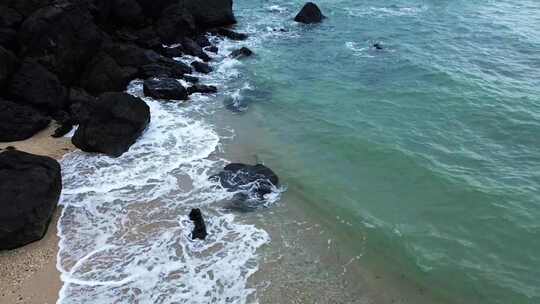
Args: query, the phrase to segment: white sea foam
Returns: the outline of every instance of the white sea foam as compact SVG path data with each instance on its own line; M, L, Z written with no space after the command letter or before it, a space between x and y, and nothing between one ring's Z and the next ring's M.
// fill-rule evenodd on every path
M159 102L143 96L141 81L134 81L128 89L128 93L144 98L151 110L151 123L141 138L122 157L114 158L77 151L65 156L62 162L64 187L61 202L64 208L58 226L60 245L57 265L64 283L57 303L245 303L253 290L248 288L247 280L257 269L256 249L269 241L268 233L253 226L238 223L234 215L223 213L214 203L231 198L235 194L228 192L209 181L208 177L227 162L214 156L221 140L212 125L208 124L201 113L207 113L208 96L194 94L188 107L175 102ZM249 82L243 79L238 69L240 62L226 56L234 47L230 41L219 44L220 50L212 64L216 71L209 75L198 75L205 83L218 85L222 94L241 94L242 89L249 89ZM201 207L206 218L209 235L205 241L192 241L190 236L192 225L187 216L190 208ZM268 197L270 203L278 200L280 190ZM194 58L182 58L187 64Z
M370 49L367 45L362 47L359 43L355 42L345 42L345 47L351 51L352 51L353 55L356 56L361 57L365 57L370 58L375 56L371 54L370 53Z
M346 9L350 16L359 17L369 17L382 18L391 17L410 16L414 16L419 14L427 10L426 6L405 7L393 5L392 6L382 7L376 7L372 6L368 7L350 8Z

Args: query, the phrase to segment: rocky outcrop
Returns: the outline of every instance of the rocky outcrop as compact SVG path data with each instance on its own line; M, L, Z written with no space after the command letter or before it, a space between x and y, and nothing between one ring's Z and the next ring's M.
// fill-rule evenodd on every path
M48 113L53 113L65 107L67 96L67 90L62 84L56 75L47 70L44 66L36 62L27 60L21 66L17 72L13 76L8 89L9 93L17 102L21 102L32 106L42 110Z
M207 74L213 71L213 69L207 64L199 61L195 61L191 63L191 65L195 70L196 71L200 73Z
M221 186L233 192L238 192L244 195L246 199L263 200L265 195L271 193L279 184L279 178L272 170L262 164L252 165L234 163L228 165L218 174L211 177L212 180L217 181L221 184Z
M188 94L201 93L206 94L217 93L217 87L209 85L195 84L187 89L188 93Z
M81 78L81 86L91 93L97 95L103 92L118 91L124 90L128 83L138 74L138 69L131 67L121 67L110 55L103 53L101 53L93 58L88 65Z
M244 33L240 33L224 28L219 28L212 31L214 34L234 40L240 41L245 40L248 38L248 35Z
M7 142L24 140L32 136L49 125L50 119L44 116L36 110L30 107L25 106L6 100L0 99L0 142Z
M150 122L150 113L149 108L143 100L125 93L103 93L90 107L88 117L84 117L79 126L72 139L74 145L84 151L104 153L110 156L117 157L121 155L128 150L133 143L138 139Z
M205 222L200 209L196 208L192 209L189 215L190 220L193 222L194 226L191 236L194 241L196 239L205 240L208 234L206 228Z
M145 80L143 86L144 94L151 97L159 99L188 100L188 93L186 89L175 79L169 78L161 78L157 79L151 79Z
M15 55L10 51L0 46L0 89L4 88L6 84L8 79L12 76L13 72L17 69L18 61Z
M235 50L229 54L229 57L232 58L239 59L244 57L248 57L252 55L253 53L250 49L246 47L242 47L242 48Z
M307 24L316 23L320 23L325 17L320 10L317 5L311 2L307 2L304 6L294 19L294 21L301 23Z
M195 56L201 58L202 60L207 62L211 60L211 59L195 41L189 38L184 38L182 41L182 45L184 52L188 55Z
M52 216L57 206L62 187L61 172L60 165L53 159L46 157L33 155L18 151L5 151L0 154L0 199L0 243L0 250L13 249L41 239L46 232Z

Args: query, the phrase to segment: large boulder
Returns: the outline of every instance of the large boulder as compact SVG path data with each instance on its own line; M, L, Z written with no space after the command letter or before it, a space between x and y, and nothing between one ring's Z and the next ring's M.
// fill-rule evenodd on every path
M152 50L143 49L139 47L134 44L124 43L115 43L113 44L109 44L104 47L103 51L113 58L120 66L125 67L132 67L137 68L141 66L158 62L164 62L168 63L175 62L171 59L163 56Z
M144 94L147 96L159 99L186 100L188 99L188 93L186 89L182 85L182 84L175 79L169 78L162 78L158 79L149 79L144 81L143 88Z
M233 0L207 0L203 1L197 0L184 0L180 3L186 11L192 14L198 27L204 29L221 26L230 25L236 23L233 11Z
M28 60L23 62L20 68L13 76L10 82L8 90L10 95L15 98L15 101L30 105L49 113L53 113L64 108L66 104L67 94L67 89L61 83L57 76L49 71L39 63Z
M49 125L50 119L44 116L36 110L30 107L25 106L9 101L0 99L0 142L7 142L24 140L32 136Z
M207 64L199 61L195 61L191 63L191 65L197 72L205 74L208 74L213 71L213 70L214 69Z
M141 7L136 0L111 0L111 8L112 18L118 23L122 25L126 25L135 27L144 25L144 15Z
M22 21L22 15L12 8L4 6L5 5L0 5L0 27L8 27L13 28L18 26Z
M211 60L211 59L195 41L187 37L182 40L182 46L185 53L189 55L198 57L207 62Z
M193 34L196 30L196 27L194 19L190 12L185 10L180 4L176 5L173 5L165 9L156 23L156 31L163 42L170 44L178 42L179 38Z
M301 23L307 24L314 23L320 23L325 17L320 10L317 5L311 2L307 2L304 6L294 19L294 21Z
M148 105L141 99L125 93L104 93L94 102L89 110L89 114L80 124L72 139L74 145L84 151L103 153L113 157L118 157L128 150L140 136L150 122L150 111Z
M242 194L246 199L257 200L264 200L265 195L273 192L275 188L279 185L279 178L272 170L262 164L250 165L235 163L233 163L228 165L218 174L211 177L210 179L219 182L221 186L230 191Z
M19 32L19 40L21 55L38 59L40 63L59 76L64 83L71 84L78 80L78 76L85 65L100 48L102 37L100 30L94 22L87 1L75 1L71 2L62 2L39 9L24 21Z
M218 90L217 87L209 85L195 84L187 89L189 95L196 93L208 94L217 93Z
M0 245L0 250L17 248L41 239L45 234L58 203L62 188L61 169L57 161L48 157L38 156L18 151L6 151L0 154L0 201Z
M18 61L16 57L12 52L7 50L0 46L0 89L3 89L7 81L12 74L17 68L18 64Z
M122 67L110 56L104 53L100 53L94 58L90 62L82 75L80 83L87 91L95 95L98 95L105 92L114 91L123 91L132 79L136 77L138 73L138 69L131 67Z

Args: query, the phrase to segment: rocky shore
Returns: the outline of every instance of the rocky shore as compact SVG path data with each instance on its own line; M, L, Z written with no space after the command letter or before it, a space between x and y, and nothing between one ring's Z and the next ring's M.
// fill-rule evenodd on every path
M196 93L213 94L219 90L214 86L199 84L194 72L205 74L213 72L210 55L219 49L208 40L209 35L234 40L244 40L248 37L229 28L236 23L232 0L165 0L159 1L137 0L0 0L0 158L0 187L3 193L0 204L6 210L0 218L0 267L6 274L1 285L1 298L11 302L37 303L46 299L29 300L21 294L29 279L35 280L36 274L45 271L44 277L52 276L56 248L55 229L49 229L50 223L56 224L58 202L62 191L62 176L58 159L77 148L86 152L119 157L127 151L145 131L152 120L149 106L140 98L124 93L127 86L133 79L143 79L144 95L159 100L184 102ZM213 177L223 187L232 191L245 191L237 200L242 201L262 200L279 182L276 174L262 165L233 164L225 168L223 172ZM305 23L320 22L324 16L311 4L305 7L294 20ZM203 239L208 235L200 209L194 209L190 216L196 225L192 238ZM237 59L251 56L253 52L242 46L228 56ZM187 55L192 62L188 64L174 59ZM74 130L73 137L63 137ZM43 238L40 242L20 248ZM22 270L30 275L21 277ZM56 301L54 296L45 301Z

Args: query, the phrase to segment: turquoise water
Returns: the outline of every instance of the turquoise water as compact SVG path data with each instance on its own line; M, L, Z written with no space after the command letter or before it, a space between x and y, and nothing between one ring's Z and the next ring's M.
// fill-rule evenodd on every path
M368 235L365 255L401 272L435 293L458 303L540 303L540 1L434 1L384 1L322 0L318 2L328 19L320 26L298 26L290 20L302 5L301 1L238 0L234 3L240 27L261 40L252 46L257 55L243 66L249 76L251 88L240 99L248 107L244 113L246 130L254 123L265 132L257 140L263 160L277 170L289 189L300 190L312 205L330 218L341 217L353 225L347 229ZM384 50L378 52L369 46L376 42L382 43Z

